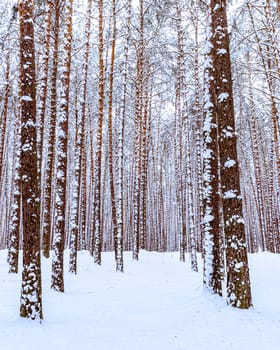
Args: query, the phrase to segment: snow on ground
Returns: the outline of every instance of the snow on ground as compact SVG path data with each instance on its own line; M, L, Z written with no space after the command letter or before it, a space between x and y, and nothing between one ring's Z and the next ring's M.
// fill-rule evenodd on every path
M61 294L50 290L50 262L43 258L43 304L44 320L42 324L36 321L22 319L18 316L19 310L20 275L16 276L7 274L6 251L0 251L0 350L48 350L52 349L67 350L210 350L274 350L279 349L280 339L280 281L279 277L280 265L280 256L264 253L250 256L250 262L254 308L249 310L237 310L226 305L224 300L216 296L210 295L203 291L201 273L190 272L189 263L180 263L178 253L153 253L141 252L140 262L132 261L130 252L125 254L125 274L114 272L114 258L112 253L103 253L103 266L96 266L86 252L79 254L79 274L75 276L65 273L65 293Z

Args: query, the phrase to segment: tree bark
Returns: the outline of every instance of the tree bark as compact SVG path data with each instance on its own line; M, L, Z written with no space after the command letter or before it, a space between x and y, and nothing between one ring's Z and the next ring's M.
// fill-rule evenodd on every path
M94 217L95 223L94 227L95 231L94 238L94 259L95 263L101 265L102 236L101 217L101 180L102 158L102 138L103 122L105 91L105 71L103 55L104 48L103 29L103 0L98 0L98 30L99 74L99 79L98 94L99 98L98 103L98 116L97 137L96 150L95 173L95 204Z
M240 179L237 155L237 139L235 129L234 110L232 84L229 39L227 24L226 5L226 0L211 0L212 34L212 42L214 50L215 86L215 105L217 116L219 137L218 141L219 145L220 166L221 172L221 184L225 238L226 242L227 289L227 299L229 304L238 308L247 309L252 305L249 272L247 253L245 230L242 209L242 200L240 190Z
M23 265L20 310L20 316L33 319L43 319L41 296L41 276L40 253L40 218L38 217L39 209L37 160L36 139L36 89L35 66L34 23L34 1L30 0L21 0L19 3L20 27L20 107L21 129L21 142L20 171L22 195L23 240Z
M57 165L55 177L56 185L55 214L55 228L53 244L52 274L51 283L51 288L60 292L64 292L64 278L63 274L64 262L63 256L66 233L65 231L66 227L65 217L66 209L66 202L67 198L66 194L67 188L67 169L68 147L68 131L69 109L70 76L71 66L72 23L73 0L66 1L65 17L64 40L63 44L64 48L62 58L62 65L63 69L61 79L59 106L57 121Z

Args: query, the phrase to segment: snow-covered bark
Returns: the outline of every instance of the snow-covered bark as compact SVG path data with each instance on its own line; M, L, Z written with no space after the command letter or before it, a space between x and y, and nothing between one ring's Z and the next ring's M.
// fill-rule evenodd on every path
M80 129L81 127L80 144L80 167L79 184L80 188L79 193L79 226L78 249L86 249L86 224L87 200L88 196L87 189L87 154L86 139L87 141L86 132L87 128L86 127L88 120L86 111L88 90L89 57L90 53L91 24L92 22L92 0L88 0L87 7L87 18L85 30L85 41L86 39L85 50L83 56L83 76L81 89L82 95L80 103L81 122Z
M53 36L52 55L52 69L50 87L50 114L48 122L48 141L46 154L44 194L44 203L43 207L44 211L44 219L43 230L42 245L43 255L49 259L49 255L51 243L52 215L53 201L53 190L54 162L55 140L56 112L57 114L57 87L58 65L59 30L60 20L60 11L59 0L55 0L53 4L54 10Z
M11 210L11 216L9 226L8 256L9 272L12 273L18 273L18 261L19 251L20 229L21 196L20 187L20 157L21 151L20 132L20 128L16 126L15 131L14 153L15 157L14 162L13 178L13 182L12 186L13 188ZM19 125L19 122L14 123Z
M183 179L182 150L183 144L183 123L182 98L183 84L183 77L185 73L184 66L184 59L183 34L182 19L181 8L178 1L176 1L176 19L177 41L177 48L178 52L177 57L175 92L175 104L174 127L174 160L176 179L176 194L178 226L180 241L180 261L185 262L186 240L186 219L185 212L186 214L185 205L185 182Z
M16 134L14 129L18 130L18 128L14 128L14 121L11 120L11 116L14 120L15 116L11 112L11 105L12 89L10 84L11 74L11 53L10 42L11 38L9 36L8 43L8 51L5 58L5 64L3 64L3 81L4 85L3 87L0 105L2 109L0 113L0 189L1 187L0 193L2 208L0 206L1 216L0 232L3 232L2 237L2 242L7 239L5 232L12 234L11 232L11 220L9 211L14 209L9 203L14 199L10 188L15 176L9 172L13 172L14 168L13 164L15 163L15 152L11 152L9 139ZM11 252L13 256L13 248L11 249L11 245L16 245L16 241L12 243L8 241L9 250L8 259L11 263L9 267L10 272L17 272L17 252L15 251L15 259L9 260L10 254ZM15 141L12 145L13 150L16 142ZM12 141L18 138L12 137ZM12 129L12 136L10 133L10 129ZM9 170L11 165L13 170ZM19 212L19 206L18 208L18 214ZM12 232L15 232L13 228ZM14 269L16 271L10 271ZM11 156L13 154L13 159ZM11 164L9 161L11 159Z
M211 0L210 4L210 8L212 20L212 41L214 50L215 86L215 107L217 115L219 137L218 141L219 147L221 185L225 239L226 243L227 290L227 299L229 304L235 307L247 309L251 306L251 295L246 241L242 208L242 200L240 190L240 180L237 155L237 136L235 130L234 110L232 84L230 52L229 49L229 38L227 25L226 0Z
M103 24L103 0L98 0L98 49L99 71L98 98L98 118L97 135L96 150L95 171L95 175L94 182L95 180L94 211L94 260L97 264L101 265L102 236L101 217L101 191L102 157L102 138L104 111L105 76L104 57L103 59L104 51Z
M148 156L148 132L150 128L150 121L149 114L150 116L149 106L150 102L149 93L150 77L149 64L150 63L146 62L145 76L143 78L145 83L143 85L143 115L141 135L141 162L140 169L141 167L140 178L140 196L139 219L139 246L142 250L146 248L147 236L147 180Z
M186 133L187 133L186 148L186 168L187 166L186 173L186 188L187 194L186 192L186 197L188 216L189 228L188 226L189 232L189 240L191 260L191 267L193 271L198 271L197 255L196 242L195 230L194 215L194 188L192 180L191 167L191 154L190 137L189 132L190 134L190 125L188 125Z
M5 84L5 89L3 105L3 110L1 115L0 128L0 181L2 178L3 162L4 148L6 136L7 122L8 113L9 101L10 92L11 88L9 83L10 77L10 49L8 50L6 61Z
M202 175L203 167L202 149L203 147L203 137L202 126L203 112L202 108L203 92L201 88L200 75L200 71L199 67L200 63L199 28L199 19L197 16L193 16L193 23L195 38L194 61L194 69L195 97L194 111L195 115L195 132L194 130L195 153L196 185L197 190L196 197L196 206L194 214L195 218L195 225L197 244L197 248L199 252L202 252L202 223L201 225L203 214L203 173Z
M114 162L113 139L113 97L114 81L115 61L115 57L116 37L117 33L116 10L116 4L115 0L112 0L112 22L113 20L112 29L112 35L111 58L110 64L109 83L109 87L108 110L108 137L109 159L109 176L110 188L111 202L112 224L112 229L113 233L114 245L115 254L117 254L117 225L116 202L115 186L114 171Z
M43 51L41 55L39 55L39 60L40 68L37 74L40 78L39 83L38 93L37 124L37 143L38 163L39 185L39 196L41 201L40 216L41 220L40 225L40 233L43 232L44 221L44 217L43 210L44 212L43 187L44 178L43 169L43 160L45 154L43 144L44 146L44 131L46 127L46 123L45 118L47 107L48 76L49 68L49 53L51 34L51 20L53 7L52 0L47 0L45 6L44 29L44 36Z
M41 174L42 169L43 151L44 133L45 125L45 118L47 99L48 78L49 66L49 53L51 34L51 20L53 7L52 0L47 0L45 7L44 33L43 53L40 58L41 62L40 81L38 92L39 98L37 118L37 124L38 128L37 137L37 146L38 158L39 162L38 167L39 174ZM41 177L40 183L42 179Z
M51 288L57 291L64 292L63 263L63 258L65 239L65 223L67 180L68 133L69 103L70 74L71 66L72 23L73 0L68 0L66 2L64 23L65 22L63 42L63 50L61 60L61 84L59 94L59 103L57 115L57 128L56 132L57 148L57 162L55 178L56 185L55 204L55 223L53 245Z
M69 266L69 272L76 274L77 272L77 258L78 244L79 222L79 209L80 187L80 178L81 170L80 172L81 154L81 119L78 112L78 103L76 103L76 129L75 138L74 169L74 180L72 186L71 212L69 232L69 245L70 249Z
M116 271L123 271L123 247L124 225L124 171L124 142L125 122L127 95L128 62L129 46L131 27L131 0L127 0L125 8L126 10L126 38L124 48L123 70L122 75L122 92L120 104L120 108L118 124L118 133L117 166L117 176L116 187L117 191L116 198L116 207L117 227L116 250Z
M45 29L44 36L43 52L42 54L41 61L42 71L40 75L40 80L39 97L40 99L38 105L38 122L39 140L38 153L39 157L41 156L43 140L43 135L45 116L47 97L47 85L49 66L49 53L51 34L51 20L53 7L52 0L47 0L46 3L45 14L44 31Z
M134 173L133 206L133 248L132 246L133 254L133 259L138 260L139 256L140 238L140 216L141 194L140 195L141 187L141 165L142 163L141 158L142 152L141 145L142 137L143 115L143 81L144 59L144 15L143 0L139 0L139 38L136 53L137 57L136 70L135 102L134 131Z
M218 157L219 153L218 146L218 134L217 117L215 107L215 84L214 77L215 73L214 62L213 25L210 13L208 19L207 37L205 65L205 84L204 107L203 138L204 143L203 156L203 182L204 188L203 209L204 213L203 222L204 254L204 274L203 281L206 288L213 292L222 295L221 281L219 271L219 215L218 204L219 200L218 189L219 178L218 167Z
M23 264L22 281L20 305L20 316L33 319L42 319L41 288L40 244L39 224L40 220L38 216L39 212L38 183L36 143L36 90L35 67L34 25L34 1L30 0L19 1L20 28L20 102L21 136L20 173L21 180L22 202L23 254Z

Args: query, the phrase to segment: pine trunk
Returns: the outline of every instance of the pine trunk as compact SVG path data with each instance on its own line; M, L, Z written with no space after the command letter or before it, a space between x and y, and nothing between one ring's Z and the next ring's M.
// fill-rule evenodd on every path
M34 23L34 1L30 0L23 0L19 2L20 28L20 107L21 129L21 141L20 172L22 196L23 243L23 265L20 310L20 316L33 319L42 319L41 284L40 245L40 218L38 217L39 209L37 160L36 139L36 87L35 64Z
M51 288L60 292L64 292L64 279L63 272L64 258L63 258L66 233L66 222L65 218L66 212L66 202L67 198L66 194L67 188L67 169L68 147L68 131L69 109L70 72L71 68L71 54L72 32L72 22L73 0L69 0L66 4L65 15L64 44L63 42L64 48L62 56L62 69L59 106L57 121L57 164L55 178L56 184L55 213L55 227L53 245L52 273L51 284Z
M95 172L95 194L94 198L95 200L94 207L95 205L94 216L95 223L94 232L94 259L95 263L101 265L102 238L101 211L102 202L101 199L101 191L102 149L102 138L103 122L105 91L105 71L103 55L104 48L103 29L103 0L98 0L98 25L99 23L98 32L98 36L99 44L98 42L99 52L99 82L98 93L99 97L98 104L98 115L97 138L96 149Z
M247 255L246 239L242 209L242 200L240 190L240 179L237 155L237 139L235 129L234 111L232 85L229 39L227 24L226 5L226 0L219 1L215 0L211 0L212 34L212 41L214 50L215 86L215 106L218 120L220 168L221 172L221 190L223 209L224 226L226 245L227 287L227 299L229 304L235 307L246 309L250 307L252 303Z

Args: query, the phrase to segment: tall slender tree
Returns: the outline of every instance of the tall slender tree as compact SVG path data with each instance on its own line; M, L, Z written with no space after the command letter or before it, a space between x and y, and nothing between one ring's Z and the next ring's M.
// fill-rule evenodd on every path
M119 271L123 271L123 250L124 228L124 159L124 143L125 125L125 121L127 102L127 96L128 90L127 86L128 70L128 66L129 44L131 32L131 0L127 0L125 8L126 10L126 35L124 49L124 56L122 78L122 92L121 96L119 117L118 124L118 139L117 162L117 178L116 185L117 189L116 202L117 229L116 248L116 269Z
M115 56L116 36L117 32L116 11L116 4L115 0L112 0L112 15L113 25L112 32L113 30L112 36L111 59L110 65L109 82L109 90L108 113L108 126L109 160L109 170L110 184L111 204L112 220L113 232L114 244L115 256L117 252L117 225L116 202L115 188L114 171L113 172L114 165L113 136L113 94L114 80L115 60Z
M13 181L12 186L13 190L12 197L12 204L11 217L9 225L9 232L8 253L9 273L18 273L19 255L20 231L21 199L20 173L20 159L21 151L20 132L20 123L18 117L15 122L16 125L14 139L15 137L14 146L14 152L15 156L13 170Z
M73 0L66 0L65 17L64 40L63 44L64 48L62 55L62 70L59 105L57 123L57 165L55 177L56 181L55 217L55 228L53 246L52 275L51 284L51 288L57 291L64 292L64 283L63 270L64 260L63 258L66 233L65 234L66 224L65 218L66 208L67 173L68 139L69 100L70 86L71 54L72 40L72 22Z
M53 32L52 59L52 68L50 85L50 109L49 122L47 150L46 154L44 196L43 212L44 218L42 244L43 255L49 259L49 255L51 243L52 215L53 193L53 186L55 143L55 131L57 111L57 93L58 59L59 37L60 15L60 0L54 0L52 3L54 15Z
M218 158L219 151L218 148L218 132L217 117L215 109L215 104L214 57L215 53L212 41L212 19L210 13L208 16L209 26L207 34L207 49L205 63L205 85L204 108L203 141L204 141L203 160L204 173L203 180L204 189L203 206L204 215L203 220L204 252L204 285L214 293L222 295L222 288L219 270L220 263L219 260L219 213L218 204L219 200L218 189L219 185Z
M20 313L21 317L36 319L42 319L41 284L40 245L40 229L39 225L40 221L39 215L38 181L36 139L36 89L35 66L34 24L34 6L35 2L32 0L21 0L19 4L20 28L20 107L21 129L21 141L20 170L22 197L23 243L23 264Z
M224 229L226 249L227 283L227 299L229 304L235 307L246 309L252 305L245 231L242 209L242 200L240 190L240 178L237 155L237 140L235 128L234 110L232 84L230 51L226 7L226 0L209 0L209 8L211 20L211 41L213 52L214 88L212 91L212 96L214 103L214 109L218 126L218 146L221 184L221 191L223 211Z
M103 0L98 0L98 26L99 68L99 76L98 99L98 118L97 137L96 150L95 173L95 191L94 218L95 222L94 228L95 232L94 237L94 260L97 264L101 265L102 234L101 215L101 181L102 159L102 140L103 122L105 91L105 71L103 53L104 49L103 26Z
M133 208L133 259L138 260L139 256L140 240L140 230L141 226L140 221L141 189L141 168L142 162L141 158L142 154L141 150L142 142L143 114L143 94L144 60L144 5L143 0L139 0L139 36L137 48L136 53L137 57L136 70L135 103L135 115L134 144L135 156L134 165L135 163L134 172L134 185Z
M87 20L85 30L85 37L86 41L85 50L83 56L83 77L81 90L82 92L81 104L80 108L81 112L81 122L80 129L81 127L80 144L80 173L80 180L79 187L80 185L79 210L79 232L78 245L79 249L85 249L86 243L86 226L87 200L88 196L87 189L87 160L86 133L87 113L87 108L88 84L89 66L90 44L91 31L92 13L92 0L88 0L87 7ZM91 151L92 153L92 147L90 147ZM90 165L93 166L93 163Z

